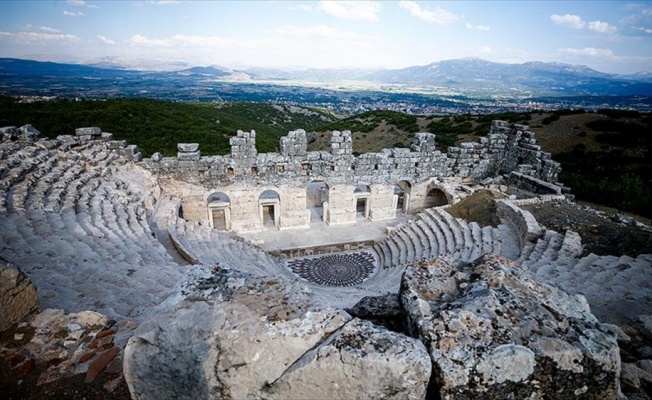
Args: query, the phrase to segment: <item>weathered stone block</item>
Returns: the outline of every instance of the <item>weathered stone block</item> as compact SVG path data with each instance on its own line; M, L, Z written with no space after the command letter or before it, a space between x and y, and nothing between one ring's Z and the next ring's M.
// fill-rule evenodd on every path
M297 398L423 398L430 373L427 352L418 341L359 320L354 320L345 312L317 307L304 287L281 278L253 278L235 271L216 267L199 267L191 270L191 277L183 286L184 296L166 312L139 327L125 349L124 376L132 393L138 393L140 399L181 397L188 398L261 398L274 399ZM285 300L281 303L260 301L260 296ZM198 318L207 322L198 325Z
M405 271L401 285L401 302L405 308L413 334L420 338L429 350L434 367L433 383L442 398L572 398L576 397L618 399L620 358L615 336L602 328L590 311L585 299L580 296L572 296L555 287L533 279L521 265L498 256L485 255L469 266L461 265L455 266L441 259L419 263Z
M178 160L183 161L199 161L199 160L201 156L201 152L200 151L197 151L193 152L178 152L177 155Z
M177 147L179 152L183 152L190 153L196 152L199 148L199 144L197 143L178 143Z
M40 136L40 132L30 124L29 124L19 127L18 130L18 134L23 138L32 141L37 140Z
M77 140L71 135L59 135L58 137L57 135L57 140L59 140L65 143L73 143Z
M0 332L5 330L15 323L20 321L32 312L37 310L39 303L36 289L27 276L16 266L0 259Z
M16 127L14 126L6 126L0 128L0 134L7 135L17 135L18 133L18 131Z
M85 127L81 128L76 128L75 132L77 136L89 135L94 136L100 136L102 132L100 128L98 127Z
M125 148L127 145L127 141L125 140L110 140L112 141L108 141L106 145L108 149L118 149Z

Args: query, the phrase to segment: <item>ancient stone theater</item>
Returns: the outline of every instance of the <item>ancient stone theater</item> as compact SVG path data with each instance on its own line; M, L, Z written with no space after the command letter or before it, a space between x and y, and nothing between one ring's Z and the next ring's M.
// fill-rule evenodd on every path
M138 148L94 127L80 128L73 134L45 140L33 126L0 128L1 329L33 328L12 365L24 365L20 353L45 362L40 383L84 373L87 382L114 372L105 390L125 379L133 399L193 398L238 399L374 398L379 399L618 398L621 392L621 369L645 374L645 364L621 361L619 342L627 335L619 326L638 320L641 335L652 332L651 254L620 256L585 254L579 233L548 229L526 208L531 205L573 203L572 192L557 181L561 166L540 148L528 127L494 120L488 135L440 152L434 133L416 133L410 147L355 155L350 131L332 132L329 151L307 151L307 133L295 129L280 140L278 153L257 153L255 132L238 131L230 140L230 155L203 155L196 143L179 143L177 156L143 158Z

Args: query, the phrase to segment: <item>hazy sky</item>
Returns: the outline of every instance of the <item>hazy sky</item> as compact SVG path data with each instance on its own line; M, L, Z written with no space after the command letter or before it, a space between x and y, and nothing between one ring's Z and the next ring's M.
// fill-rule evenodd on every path
M290 1L137 1L4 1L0 2L0 57L20 57L40 55L53 60L92 59L104 56L186 61L198 65L214 64L233 67L257 66L358 67L382 67L397 68L462 57L478 57L498 62L555 61L586 65L605 72L631 73L643 70L652 71L652 2L602 1L467 1L397 1Z

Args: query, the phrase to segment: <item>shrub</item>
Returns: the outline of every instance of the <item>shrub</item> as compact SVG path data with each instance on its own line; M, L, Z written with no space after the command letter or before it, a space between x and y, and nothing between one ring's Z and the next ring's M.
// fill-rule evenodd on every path
M548 125L560 119L560 115L556 113L554 113L547 117L546 117L542 120L542 124L544 125Z

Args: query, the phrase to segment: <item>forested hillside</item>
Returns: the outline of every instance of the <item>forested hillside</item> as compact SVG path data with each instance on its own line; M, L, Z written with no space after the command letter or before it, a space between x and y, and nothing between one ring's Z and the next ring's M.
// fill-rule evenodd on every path
M123 99L98 101L57 101L26 103L18 103L16 99L0 95L0 126L32 124L44 135L52 138L64 134L74 134L75 127L96 126L114 134L114 139L125 139L131 144L136 144L145 157L157 151L168 156L176 155L178 142L199 142L202 153L208 155L230 153L229 138L239 130L255 130L257 134L257 147L260 152L277 151L279 138L291 130L299 128L307 129L335 120L331 115L318 110L303 107L254 103L179 103L145 99Z

